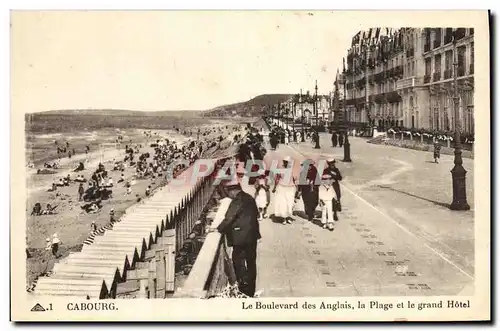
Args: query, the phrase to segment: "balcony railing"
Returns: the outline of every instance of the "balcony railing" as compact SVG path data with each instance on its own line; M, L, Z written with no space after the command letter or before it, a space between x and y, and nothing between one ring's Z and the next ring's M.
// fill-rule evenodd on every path
M450 69L446 69L448 70L444 70L444 79L450 79L452 76L452 70Z
M406 78L401 79L397 81L396 82L396 90L418 86L420 86L422 83L422 77L408 77Z
M439 70L438 72L434 72L433 75L433 81L436 82L441 80L441 73Z
M424 52L429 52L430 50L430 43L425 43L424 46Z
M469 69L469 74L474 74L474 64L470 64Z
M424 84L426 84L430 82L431 76L430 74L426 74L424 77Z
M346 101L346 105L356 105L364 102L365 100L365 98L363 97L358 97L360 98L348 99Z
M440 47L441 45L441 41L440 39L438 40L434 40L433 45L433 47L434 49Z

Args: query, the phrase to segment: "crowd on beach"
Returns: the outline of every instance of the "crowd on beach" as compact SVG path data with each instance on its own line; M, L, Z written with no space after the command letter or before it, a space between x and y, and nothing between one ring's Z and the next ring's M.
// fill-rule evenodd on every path
M67 187L75 187L76 192L75 197L69 199L78 201L82 213L90 214L99 214L105 204L113 204L114 190L124 191L124 195L133 197L136 203L152 195L155 187L166 184L181 173L191 164L201 157L210 157L210 154L240 143L243 138L241 134L243 127L239 125L228 126L214 125L198 130L197 134L184 131L187 136L177 140L171 136L162 137L149 131L143 132L148 143L135 143L130 140L124 149L123 157L107 161L101 160L94 171L89 173L88 160L76 163L79 164L60 178L55 177L48 191L55 197L51 203L47 203L44 208L40 202L34 202L31 212L31 216L56 215L58 211L56 203L58 197L64 200L61 190L67 191ZM46 239L47 245L46 249L51 251L53 256L59 257L58 250L62 243L59 234L55 233ZM138 182L150 181L143 192L138 192L133 189ZM109 212L109 221L111 225L118 220L113 207ZM96 224L93 220L90 225L90 234L98 231ZM55 168L59 174L64 170L60 168Z

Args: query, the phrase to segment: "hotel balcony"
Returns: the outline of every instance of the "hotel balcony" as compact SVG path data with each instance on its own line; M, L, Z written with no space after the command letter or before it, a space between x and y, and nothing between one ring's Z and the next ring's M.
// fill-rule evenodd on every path
M436 82L441 80L441 73L439 70L438 72L434 72L432 77L433 82Z
M360 98L348 99L346 101L346 105L355 105L360 104L365 102L365 97L358 97Z
M426 74L424 77L424 84L425 84L429 83L431 79L431 75L430 74Z
M414 55L414 49L412 48L410 48L406 50L406 56L407 58L415 56Z
M422 80L421 77L417 77L414 76L410 77L409 77L397 80L396 83L396 90L399 90L412 87L419 86L422 84Z
M434 40L433 43L433 47L434 49L440 47L441 45L441 40Z

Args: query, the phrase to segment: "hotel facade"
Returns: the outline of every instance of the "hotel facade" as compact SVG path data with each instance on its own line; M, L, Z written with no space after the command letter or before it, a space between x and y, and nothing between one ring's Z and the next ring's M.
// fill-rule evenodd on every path
M455 124L453 107L454 87L454 50L456 55L457 67L457 81L459 104L459 118L461 132L474 134L474 30L467 28L406 28L396 29L374 28L367 31L361 31L353 37L351 46L345 59L342 74L338 76L339 90L344 89L346 93L345 108L338 111L345 111L348 122L370 124L384 130L394 127L443 131L455 130ZM452 43L455 35L456 42Z

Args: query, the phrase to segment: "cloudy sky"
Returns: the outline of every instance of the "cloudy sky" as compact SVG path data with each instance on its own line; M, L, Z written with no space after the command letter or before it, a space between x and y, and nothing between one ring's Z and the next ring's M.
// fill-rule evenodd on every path
M297 93L300 88L312 91L317 78L320 93L328 93L332 88L336 70L342 68L342 60L354 34L361 29L380 25L380 13L372 12L364 16L357 12L316 12L312 15L305 12L170 12L162 11L140 12L128 11L116 12L96 11L62 12L15 12L11 20L11 86L13 107L22 112L31 112L55 109L104 108L143 110L202 110L229 103L243 101L263 93ZM391 22L395 26L403 26L415 14L410 11L409 16L394 14Z

